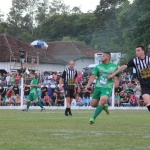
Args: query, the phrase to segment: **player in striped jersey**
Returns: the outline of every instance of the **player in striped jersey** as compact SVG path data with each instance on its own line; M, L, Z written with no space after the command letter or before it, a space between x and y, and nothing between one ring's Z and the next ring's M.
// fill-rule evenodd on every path
M128 64L123 65L116 71L109 76L108 79L112 78L118 73L128 68L133 67L136 69L137 76L139 81L140 81L142 91L142 95L145 105L150 112L150 57L145 55L145 48L142 46L137 46L136 49L136 56L138 56L134 58L127 63Z
M69 67L64 70L61 77L59 83L59 87L61 91L62 89L62 84L64 84L64 88L67 104L67 106L65 111L65 115L67 116L71 115L69 116L72 116L71 108L69 107L71 107L71 103L74 96L74 92L75 84L76 84L78 88L78 93L80 90L80 89L77 79L77 71L78 70L74 69L75 63L73 60L70 60L69 63Z

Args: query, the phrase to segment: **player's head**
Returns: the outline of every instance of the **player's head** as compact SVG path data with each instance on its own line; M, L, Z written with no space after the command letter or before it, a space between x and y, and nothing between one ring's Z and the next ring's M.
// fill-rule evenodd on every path
M142 46L137 46L136 49L136 55L137 57L141 57L145 56L145 48Z
M109 63L111 58L111 56L110 52L103 52L102 59L101 59L103 63Z
M69 63L69 68L72 69L74 68L75 64L76 63L72 60L70 60Z

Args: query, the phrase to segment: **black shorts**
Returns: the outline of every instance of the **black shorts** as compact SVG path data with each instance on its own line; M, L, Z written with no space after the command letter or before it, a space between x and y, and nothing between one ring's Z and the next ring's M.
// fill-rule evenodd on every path
M150 96L150 86L141 86L142 95L145 94L149 94Z
M65 97L75 98L74 97L74 89L65 89Z

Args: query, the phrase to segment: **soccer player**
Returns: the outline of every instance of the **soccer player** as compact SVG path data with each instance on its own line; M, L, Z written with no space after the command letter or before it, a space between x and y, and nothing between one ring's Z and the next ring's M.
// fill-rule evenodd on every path
M71 107L70 109L71 105L72 99L74 96L74 90L75 86L74 88L75 84L76 84L78 88L78 93L80 90L80 89L77 79L77 71L78 70L74 69L75 63L73 60L70 60L69 63L69 67L64 70L61 77L59 83L59 87L61 91L62 89L62 84L64 84L64 89L67 102L67 106L65 111L65 115L67 116L71 115L69 116L72 116Z
M95 67L90 78L88 83L85 89L86 90L88 89L95 79L97 76L96 83L96 84L93 95L92 96L91 106L94 107L96 107L96 109L92 117L89 122L90 124L94 124L94 122L96 118L102 111L103 110L105 110L107 114L109 114L108 105L107 103L106 105L107 100L108 100L112 93L112 89L115 81L114 79L107 79L109 75L118 69L118 65L114 64L110 62L111 56L112 55L108 52L103 52L102 59L102 63L101 63ZM116 86L118 86L121 78L121 77L118 73L117 77L119 78L116 81Z
M30 91L27 102L27 108L22 110L23 111L28 111L28 110L30 106L30 102L33 101L37 103L41 108L41 111L45 110L45 109L41 103L40 102L39 100L38 102L38 91L37 93L38 82L37 77L38 77L36 73L35 76L31 81L30 86L31 86Z
M110 75L109 75L108 79L114 78L115 75L124 70L131 67L134 67L136 70L137 75L138 79L140 82L141 87L142 91L142 97L144 101L145 105L150 112L150 56L146 56L145 53L145 48L142 46L137 46L135 52L136 50L136 56L138 56L134 58L124 65L123 64L120 68Z

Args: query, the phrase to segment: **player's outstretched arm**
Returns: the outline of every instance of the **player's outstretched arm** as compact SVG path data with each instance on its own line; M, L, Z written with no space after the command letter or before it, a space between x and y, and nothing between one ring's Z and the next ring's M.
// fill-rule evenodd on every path
M108 76L108 79L114 78L116 75L127 68L127 65L122 65L122 66L118 68L115 72Z
M96 76L94 75L93 74L90 78L88 83L86 87L85 86L85 91L87 91L87 90L93 82L95 80Z

